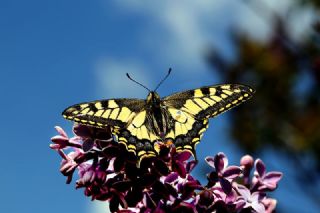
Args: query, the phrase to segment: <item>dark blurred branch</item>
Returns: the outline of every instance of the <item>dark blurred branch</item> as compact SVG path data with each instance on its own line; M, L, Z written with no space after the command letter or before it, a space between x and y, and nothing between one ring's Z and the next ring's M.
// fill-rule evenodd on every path
M319 187L315 187L315 183L320 177L320 59L320 21L314 22L313 30L297 41L293 39L288 28L288 21L290 14L281 15L274 13L270 7L261 1L242 0L246 5L259 17L272 27L272 33L269 39L263 42L256 41L245 35L235 31L231 32L235 46L238 48L238 56L236 61L231 63L217 51L213 49L207 57L210 64L217 69L226 82L233 82L249 84L258 90L252 102L244 106L239 107L231 112L232 126L232 135L242 148L250 153L263 152L264 148L272 146L281 154L285 154L289 159L293 161L297 168L296 176L297 184L304 183L304 193L320 207L319 196L320 198ZM296 1L288 12L301 9ZM314 161L313 165L305 164L305 156ZM310 76L307 80L301 77Z

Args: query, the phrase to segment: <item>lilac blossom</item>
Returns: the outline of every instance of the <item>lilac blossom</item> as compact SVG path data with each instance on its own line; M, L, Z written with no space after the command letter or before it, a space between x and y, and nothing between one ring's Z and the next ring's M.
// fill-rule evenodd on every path
M73 137L69 139L68 135L66 133L61 127L57 126L56 125L56 129L59 134L51 138L51 141L55 143L53 144L51 144L50 147L52 149L58 150L63 149L69 146L81 148L81 144L79 143L81 140L81 138L77 136Z
M240 196L237 199L238 202L241 207L245 209L248 208L252 208L255 212L260 213L264 213L265 211L265 207L262 202L265 196L266 195L258 191L252 193L249 189L242 185L238 185L237 188L237 190Z
M278 183L282 177L282 173L273 171L274 172L267 172L266 174L266 169L265 165L262 160L258 159L255 162L255 169L254 176L252 181L253 185L253 189L256 189L260 191L265 191L267 190L272 191L276 189Z
M70 138L61 127L56 127L58 134L50 139L54 142L49 147L58 152L62 159L60 167L60 172L67 177L67 183L70 184L75 173L77 172L78 179L75 184L77 189L84 189L84 194L94 200L109 202L110 212L135 213L194 212L202 213L211 212L265 212L270 213L274 211L276 206L276 200L268 197L266 193L275 189L282 176L280 172L266 172L264 163L259 159L254 162L252 157L248 155L242 158L239 166L228 166L228 160L225 154L221 152L212 157L207 157L206 161L213 170L207 176L208 182L203 185L190 173L197 164L197 160L192 160L192 154L187 151L177 152L174 146L158 143L160 151L158 157L144 159L138 167L136 156L127 150L125 146L117 142L111 133L110 129L99 129L83 125L75 124L73 128L74 136ZM253 165L255 165L254 178L250 176Z
M213 157L206 157L205 159L210 166L216 170L212 172L211 172L208 177L209 181L213 184L215 184L218 180L224 192L227 194L231 193L232 189L231 182L240 175L241 171L241 168L237 166L228 166L228 160L224 154L224 153L221 152L219 153Z
M266 198L261 201L264 205L265 207L265 211L266 213L270 213L274 212L276 207L277 201L277 200L270 198Z
M246 155L241 158L240 163L241 166L240 166L242 170L243 184L247 186L249 186L250 182L250 173L252 168L254 164L254 162L253 158L249 155Z

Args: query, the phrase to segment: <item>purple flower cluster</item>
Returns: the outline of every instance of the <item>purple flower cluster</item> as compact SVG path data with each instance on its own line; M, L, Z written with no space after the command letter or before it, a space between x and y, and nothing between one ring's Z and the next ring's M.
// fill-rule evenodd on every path
M59 134L51 139L53 143L49 146L58 152L62 158L60 172L67 177L67 183L71 182L74 173L77 169L79 178L76 182L76 188L84 188L85 195L90 197L94 200L109 201L110 212L141 212L145 213L184 212L265 212L274 212L277 200L267 197L266 193L275 190L283 174L279 172L267 172L264 163L259 158L255 162L249 154L241 158L240 166L228 166L228 158L221 152L213 157L207 157L206 161L212 170L207 176L208 183L204 186L190 174L197 164L196 160L190 160L191 154L187 152L176 152L175 148L159 143L160 153L156 158L144 159L138 167L136 163L136 157L126 149L124 145L116 142L111 133L110 129L99 129L82 125L76 124L73 129L75 136L70 138L61 127L55 127ZM254 167L253 177L250 176Z

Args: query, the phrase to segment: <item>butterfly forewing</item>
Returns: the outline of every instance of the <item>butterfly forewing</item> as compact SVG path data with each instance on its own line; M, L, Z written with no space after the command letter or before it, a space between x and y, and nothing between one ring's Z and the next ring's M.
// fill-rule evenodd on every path
M112 99L108 100L103 100L88 102L83 103L74 105L66 109L62 114L66 119L72 120L76 122L100 128L102 127L109 126L123 128L125 128L129 121L135 117L138 112L142 111L145 105L145 101L138 99Z
M188 113L197 119L203 119L213 117L226 111L236 106L252 97L254 90L248 86L236 84L224 84L222 85L217 85L204 87L197 89L178 93L168 96L163 99L163 104L180 110Z

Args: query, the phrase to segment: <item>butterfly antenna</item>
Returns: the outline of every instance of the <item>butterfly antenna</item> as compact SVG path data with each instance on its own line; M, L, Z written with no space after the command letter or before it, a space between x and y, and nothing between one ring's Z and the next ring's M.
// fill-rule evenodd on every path
M172 69L170 67L167 74L164 78L163 78L157 86L154 91L156 91L163 82L167 79L170 74Z
M147 88L147 87L140 83L131 78L129 74L127 73L126 72L127 77L132 81L143 87L149 91L150 93L151 91L151 90Z

